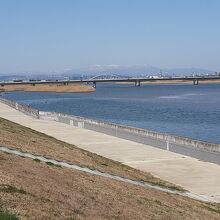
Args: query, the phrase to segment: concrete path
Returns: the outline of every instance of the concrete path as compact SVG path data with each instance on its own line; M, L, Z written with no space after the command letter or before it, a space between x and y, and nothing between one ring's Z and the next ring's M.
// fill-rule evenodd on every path
M39 120L26 115L4 104L0 103L0 117L4 118L49 135L56 138L92 152L94 152L105 157L115 160L144 171L150 172L154 175L171 182L180 185L191 192L200 196L206 197L208 199L212 199L212 201L220 202L220 165L199 161L199 160L145 145L126 140L96 132L79 128L53 121Z

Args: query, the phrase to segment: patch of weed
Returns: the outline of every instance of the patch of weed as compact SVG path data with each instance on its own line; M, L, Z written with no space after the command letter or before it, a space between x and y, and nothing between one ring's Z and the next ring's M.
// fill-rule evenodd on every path
M16 187L9 185L5 184L1 184L3 185L0 185L0 190L1 192L10 193L16 193L27 194L25 190L16 188Z
M210 211L218 213L220 213L220 207L217 203L216 205L214 204L210 204L212 203L208 204L209 205L205 206L207 210L208 209Z
M50 166L61 167L61 165L58 165L51 162L46 162L46 164Z
M13 214L6 210L0 209L0 220L18 220L18 217L14 214Z

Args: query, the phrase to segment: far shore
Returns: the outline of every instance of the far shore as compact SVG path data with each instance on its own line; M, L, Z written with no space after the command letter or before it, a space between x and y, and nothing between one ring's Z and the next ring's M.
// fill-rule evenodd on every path
M149 81L141 82L141 84L193 84L193 81L183 80L156 80L155 78L155 81ZM219 84L220 82L220 80L199 80L199 84ZM117 82L114 84L134 84L134 82Z
M32 92L48 92L67 93L82 93L93 92L97 89L93 87L93 86L80 83L67 83L66 85L57 83L58 84L51 84L47 83L49 84L24 84L18 85L20 84L10 85L5 85L0 87L0 92L13 92L17 91ZM169 84L173 85L176 84L187 84L192 85L193 83L192 81L184 80L156 80L155 78L155 81L147 81L141 82L141 84L148 85L157 85L164 84L162 85ZM199 80L199 84L219 84L220 80ZM133 85L135 83L133 82L112 82L111 84L129 85ZM103 83L100 84L109 84L109 82Z
M65 85L57 84L36 84L34 85L31 84L27 85L5 85L4 87L0 87L0 92L7 92L18 91L37 92L49 92L68 93L73 93L90 92L94 92L95 90L95 88L91 86L82 84L69 84Z

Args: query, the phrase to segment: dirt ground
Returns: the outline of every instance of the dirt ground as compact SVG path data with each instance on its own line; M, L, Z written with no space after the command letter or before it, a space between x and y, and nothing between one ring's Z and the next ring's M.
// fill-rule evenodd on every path
M0 91L6 91L4 92L15 91L21 91L38 92L75 92L92 92L96 89L91 86L80 84L69 84L65 85L59 84L35 84L35 86L31 85L5 85L4 87L0 87Z
M56 167L29 159L3 153L0 153L0 206L8 209L11 213L15 213L20 219L88 219L92 220L117 219L124 219L129 220L140 219L191 219L220 219L220 210L217 206L196 201L180 196L172 195L151 189L146 189L141 187L104 178L65 168Z

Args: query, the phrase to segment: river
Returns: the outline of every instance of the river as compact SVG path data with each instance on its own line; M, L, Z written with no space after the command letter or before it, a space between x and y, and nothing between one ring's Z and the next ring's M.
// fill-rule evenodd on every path
M189 85L142 85L138 88L133 85L98 84L96 92L90 93L55 93L21 92L13 92L2 95L5 97L23 103L28 104L35 108L46 111L54 111L96 119L99 119L125 125L169 133L215 143L220 143L220 84L201 84L197 86Z

